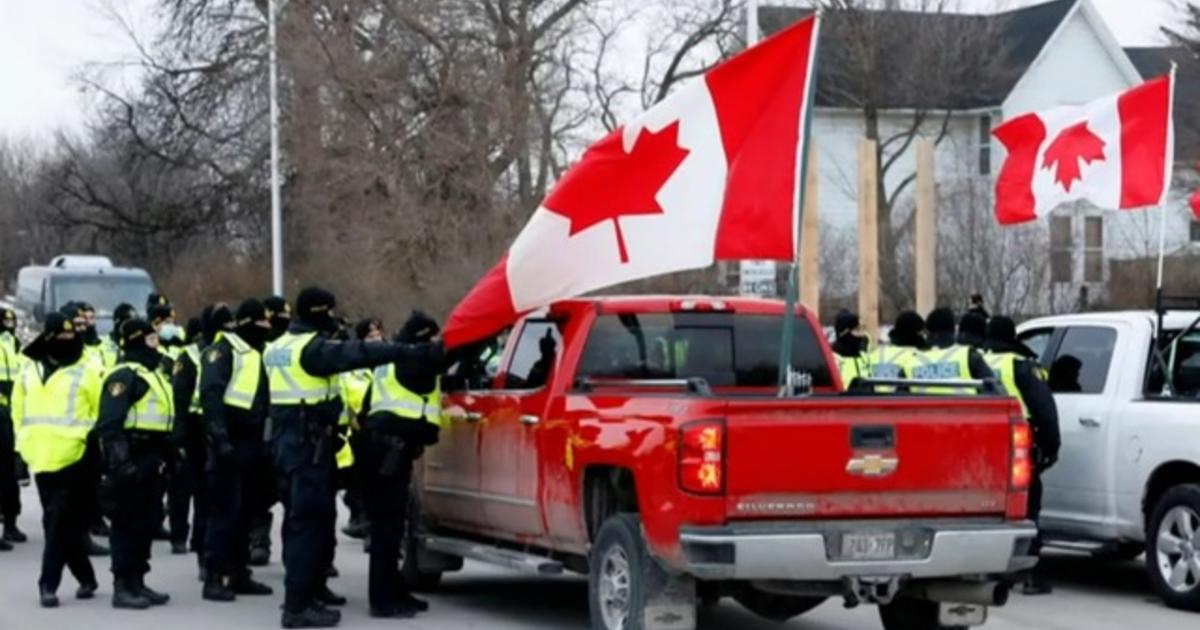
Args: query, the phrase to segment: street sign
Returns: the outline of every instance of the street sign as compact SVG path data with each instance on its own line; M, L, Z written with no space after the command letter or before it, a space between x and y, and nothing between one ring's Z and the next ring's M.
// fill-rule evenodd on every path
M772 297L777 295L776 268L775 261L741 261L739 271L739 294L744 295Z

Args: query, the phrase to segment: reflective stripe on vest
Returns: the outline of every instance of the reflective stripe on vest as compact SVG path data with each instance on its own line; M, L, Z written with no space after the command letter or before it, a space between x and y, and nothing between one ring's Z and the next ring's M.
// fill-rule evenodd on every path
M936 348L914 353L911 378L915 380L932 380L965 379L970 378L970 347L955 344L945 348ZM971 393L968 388L943 387L912 388L915 393L948 395Z
M1028 419L1030 414L1015 381L1015 363L1023 358L1014 353L989 353L984 356L986 362L1000 380L1009 396L1016 398L1021 406L1024 417Z
M318 335L313 332L302 334L286 333L268 346L263 356L263 362L268 373L271 405L292 405L330 401L338 398L337 378L333 377L320 377L309 374L300 364L303 348Z
M371 412L385 411L401 418L418 420L423 419L438 426L442 425L440 378L438 379L433 392L424 397L402 386L396 378L394 363L376 367L371 393L370 408Z
M201 352L197 343L193 343L185 346L185 353L189 358L193 364L195 372L195 381L189 401L189 412L195 414L202 414L202 408L200 398L200 382L202 366L201 357Z
M881 346L869 357L870 376L874 378L893 379L904 378L914 350L904 346Z
M245 410L250 410L253 406L254 399L258 390L262 368L262 356L248 344L234 333L229 333L224 337L233 348L233 371L225 391L223 400L226 405Z
M42 378L43 365L33 361L25 362L14 388L14 401L13 417L16 434L16 448L33 473L54 472L78 462L85 453L88 433L94 428L97 412L96 404L101 383L100 371L82 358L74 364L54 372L46 379Z
M125 363L117 366L113 371L129 368L149 386L145 395L131 406L124 423L124 429L153 432L170 432L173 426L174 414L174 407L172 391L162 374L156 370L152 372L139 364Z

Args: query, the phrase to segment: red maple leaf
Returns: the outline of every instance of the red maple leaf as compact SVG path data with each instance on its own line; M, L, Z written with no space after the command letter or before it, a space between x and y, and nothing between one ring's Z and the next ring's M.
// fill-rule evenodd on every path
M1082 180L1080 160L1088 164L1094 161L1103 161L1107 158L1104 153L1105 142L1089 130L1086 121L1064 128L1045 151L1043 169L1058 167L1054 178L1070 193L1073 182Z
M606 220L612 220L615 227L621 262L628 263L629 259L619 221L621 216L662 214L663 210L655 196L690 152L678 146L679 121L675 121L656 133L643 128L639 133L630 152L623 150L622 129L617 129L587 150L578 164L571 168L542 204L548 209L570 219L570 237Z

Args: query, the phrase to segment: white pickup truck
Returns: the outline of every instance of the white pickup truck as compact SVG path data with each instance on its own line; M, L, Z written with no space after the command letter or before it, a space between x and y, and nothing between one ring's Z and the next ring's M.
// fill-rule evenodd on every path
M1019 327L1020 338L1037 353L1050 372L1050 383L1058 405L1062 442L1059 463L1043 475L1045 491L1040 523L1048 545L1086 551L1102 556L1132 559L1145 552L1149 578L1168 607L1200 611L1200 340L1199 311L1173 311L1165 315L1163 328L1171 344L1161 355L1154 352L1157 313L1147 311L1066 315L1033 320Z

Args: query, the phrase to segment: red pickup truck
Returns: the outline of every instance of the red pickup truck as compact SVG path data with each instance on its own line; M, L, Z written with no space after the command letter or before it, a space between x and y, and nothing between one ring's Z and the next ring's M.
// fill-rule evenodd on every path
M812 313L797 309L792 366L798 377L785 396L777 384L784 305L774 300L689 297L605 297L565 301L524 318L509 333L466 350L444 378L443 412L450 421L418 472L403 572L411 582L428 587L469 558L545 574L573 571L588 574L591 627L598 630L694 629L697 607L730 596L757 614L780 621L812 609L829 597L844 597L848 606L878 603L886 630L952 628L984 623L988 606L1004 604L1014 574L1032 568L1037 559L1028 553L1037 529L1026 518L1030 434L1016 402L999 393L994 383L973 383L981 395L922 397L883 382L859 382L847 393Z

